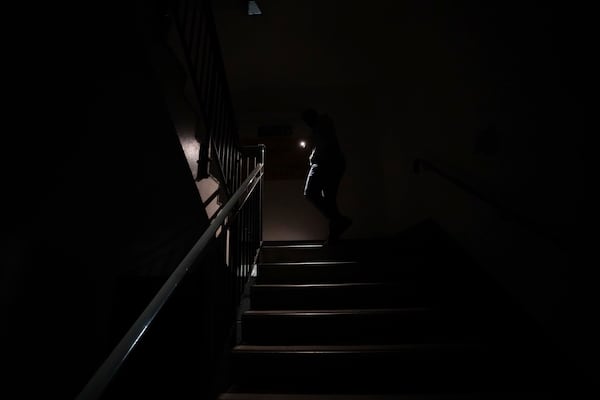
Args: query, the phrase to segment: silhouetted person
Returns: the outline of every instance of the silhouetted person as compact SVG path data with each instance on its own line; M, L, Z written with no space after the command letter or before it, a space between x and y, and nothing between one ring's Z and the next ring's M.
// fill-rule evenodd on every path
M312 134L311 140L312 148L309 159L310 168L305 182L304 195L329 221L329 228L328 243L335 243L351 224L351 219L341 214L338 208L337 201L338 188L346 167L346 161L338 142L333 121L327 114L320 114L314 109L310 108L302 112L302 120L311 128Z

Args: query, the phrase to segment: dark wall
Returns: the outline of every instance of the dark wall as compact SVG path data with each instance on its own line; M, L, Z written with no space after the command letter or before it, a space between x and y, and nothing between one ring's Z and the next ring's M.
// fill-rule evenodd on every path
M63 9L51 8L20 9L10 13L15 18L7 74L10 112L3 126L3 199L0 258L2 266L2 346L8 346L10 351L2 353L10 381L24 385L17 390L23 394L43 388L44 393L63 398L74 397L115 343L115 331L122 335L124 326L113 326L113 317L122 305L115 291L125 277L138 276L162 279L174 268L201 233L207 221L196 187L137 31L135 2L122 4L99 3ZM141 308L129 316L131 325Z

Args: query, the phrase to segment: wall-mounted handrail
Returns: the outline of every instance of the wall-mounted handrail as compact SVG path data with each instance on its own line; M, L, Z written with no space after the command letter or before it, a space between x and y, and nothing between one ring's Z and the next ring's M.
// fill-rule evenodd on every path
M257 186L263 175L263 164L259 163L225 205L217 214L206 230L171 274L148 305L98 369L79 394L76 400L92 400L99 399L119 369L148 329L159 312L166 303L182 280L187 274L208 244L214 237L216 232L224 223L226 218L239 211L248 196Z
M422 170L429 170L434 172L464 191L496 209L503 217L511 219L527 227L534 232L560 245L563 245L562 240L550 229L539 222L532 219L513 210L496 200L482 193L482 191L477 189L472 185L448 173L428 160L418 158L413 161L413 172L418 173Z
M416 158L413 163L413 171L418 174L422 170L428 171L429 170L433 171L439 175L452 183L466 192L493 206L502 212L511 213L503 206L489 197L483 194L482 191L476 189L471 185L466 183L465 181L451 175L431 162L427 160Z

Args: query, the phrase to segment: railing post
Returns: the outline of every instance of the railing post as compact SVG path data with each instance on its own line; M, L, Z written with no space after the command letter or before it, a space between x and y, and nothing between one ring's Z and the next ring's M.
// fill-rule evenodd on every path
M263 166L263 177L259 184L260 186L258 192L258 204L259 202L258 209L259 207L258 214L258 248L262 247L263 239L263 210L264 188L264 180L265 156L266 146L263 144L258 144L260 153L259 161Z
M250 160L249 170L253 170L257 165L263 165L263 175L264 173L266 145L262 144L244 146L240 148L241 154ZM259 248L262 244L263 232L263 209L264 189L264 174L263 178L258 182L257 195L258 196L255 213L256 213L257 233L257 237L252 239L257 241Z

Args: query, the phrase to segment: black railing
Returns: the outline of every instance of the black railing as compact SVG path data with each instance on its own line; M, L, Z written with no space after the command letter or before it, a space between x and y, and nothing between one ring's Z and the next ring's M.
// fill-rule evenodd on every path
M231 98L216 28L209 0L174 0L169 3L168 11L180 37L193 84L200 103L208 131L208 148L204 147L202 151L209 151L216 160L225 185L225 192L229 195L238 187L243 177L239 173L236 166L242 157L237 146L238 140L238 129Z
M264 162L264 146L239 148L238 127L236 120L224 63L210 0L168 0L167 13L177 32L183 49L184 56L207 129L208 135L200 146L199 164L204 157L208 157L216 165L215 176L220 184L219 194L225 194L225 201L235 192L245 177L253 170L255 166ZM249 230L257 229L262 238L262 214L250 217L244 210L239 217L250 225L242 230L232 230L229 242L238 252L232 257L241 257L238 261L249 267L244 261L256 248L257 243L249 240ZM248 277L249 271L244 270L239 277L241 283ZM259 191L262 197L262 182ZM254 197L248 201L257 201ZM220 198L222 208L224 201ZM198 173L197 180L202 177Z
M225 199L220 198L219 207L209 221L209 226L169 276L157 288L151 300L131 325L77 396L77 400L141 397L156 395L208 398L214 391L216 375L205 370L214 371L235 335L235 320L262 244L262 202L265 147L260 146L239 147L238 133L215 25L209 0L165 0L159 8L159 13L167 16L168 26L175 27L200 108L199 112L206 124L208 138L203 138L201 145L201 158L206 155L217 168L215 176L221 189L214 195L225 193ZM163 370L155 381L147 375L153 369L144 365L145 361L156 359L155 352L164 354L164 347L171 349L181 345L178 355L157 361ZM161 316L171 313L177 316L161 322ZM188 364L196 364L194 373L188 373ZM193 333L177 331L183 326L190 329ZM177 294L183 291L190 295L182 297ZM194 323L179 323L194 318ZM152 336L158 329L162 334ZM213 387L197 389L203 385ZM215 199L211 196L205 204ZM189 385L190 390L181 387Z

